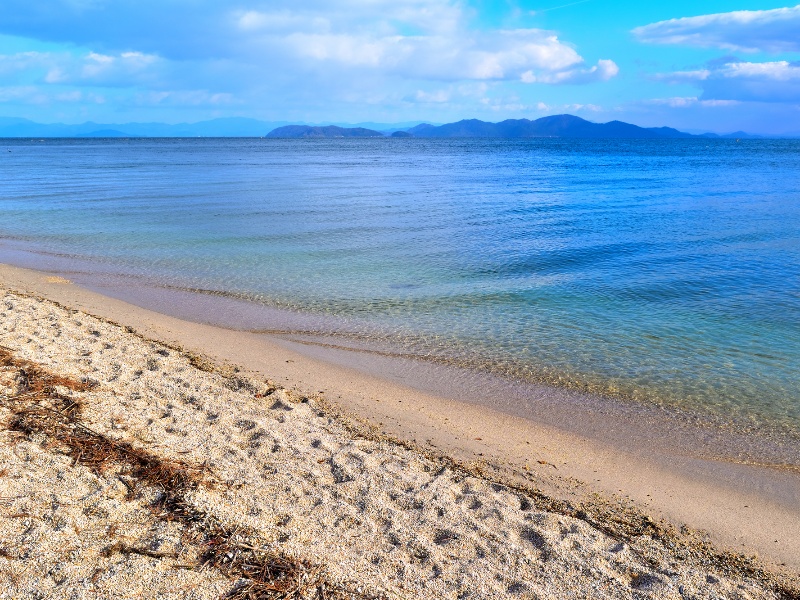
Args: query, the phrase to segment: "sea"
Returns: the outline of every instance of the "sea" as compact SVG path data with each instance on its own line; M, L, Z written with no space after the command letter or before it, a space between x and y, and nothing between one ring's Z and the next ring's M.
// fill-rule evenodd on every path
M652 140L572 139L323 139L301 140L211 138L207 139L0 139L0 262L52 271L72 280L186 318L250 331L294 335L356 349L449 365L518 382L572 389L635 404L664 407L754 429L800 433L800 140L700 139Z

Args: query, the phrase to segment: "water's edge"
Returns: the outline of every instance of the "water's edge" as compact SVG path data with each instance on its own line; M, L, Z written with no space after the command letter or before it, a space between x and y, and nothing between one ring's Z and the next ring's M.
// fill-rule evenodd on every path
M77 265L73 259L30 252L15 244L12 252L7 244L0 244L0 262L63 277L93 292L182 320L265 336L303 355L348 368L426 393L484 407L600 441L622 450L648 455L681 456L687 460L715 461L752 465L800 473L800 433L785 427L765 428L762 423L726 419L711 412L705 413L618 395L597 393L548 381L521 380L489 372L475 365L456 364L442 357L410 353L389 339L371 340L360 335L338 332L325 322L336 320L263 305L227 294L162 285L139 278L91 271L88 264ZM247 327L257 321L261 327Z

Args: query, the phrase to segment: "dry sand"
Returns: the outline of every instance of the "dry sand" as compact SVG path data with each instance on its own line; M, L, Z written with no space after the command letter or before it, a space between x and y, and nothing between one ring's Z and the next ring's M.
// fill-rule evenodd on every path
M5 350L0 375L0 583L0 598L217 598L249 583L233 566L240 554L262 564L281 556L307 561L308 598L326 588L328 597L445 598L798 598L794 566L783 570L719 550L706 537L651 518L634 504L599 494L555 468L553 454L573 456L551 436L552 449L527 450L528 469L516 469L513 461L468 460L491 450L473 435L471 448L456 425L424 448L395 440L389 423L373 428L308 390L286 389L297 382L237 371L231 364L213 368L208 360L141 336L127 327L30 295L5 290L0 301L0 345ZM154 482L124 460L144 455L166 466L184 465L194 484ZM3 282L57 297L52 286L72 287L65 281L3 267ZM87 439L127 450L104 464L86 449ZM755 507L773 515L765 527L792 531L798 514ZM106 300L118 321L139 326L144 313ZM324 377L328 396L346 395L348 380L335 385ZM405 426L422 432L426 421L416 413L407 415ZM224 536L226 555L211 558L207 551ZM158 337L193 329L173 321ZM441 451L461 445L462 453L453 461ZM404 419L396 409L384 418Z

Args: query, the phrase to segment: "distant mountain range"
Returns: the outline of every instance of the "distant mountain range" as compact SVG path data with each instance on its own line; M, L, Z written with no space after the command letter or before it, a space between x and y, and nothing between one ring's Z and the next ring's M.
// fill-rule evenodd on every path
M89 122L78 124L43 124L20 118L0 118L0 137L137 137L263 137L273 129L292 124L286 121L273 122L247 118L222 118L192 123L169 124L161 123L132 123L112 124ZM381 131L381 134L389 134L398 129L405 129L418 124L419 121L393 124L383 123L365 123L347 124L347 128L360 127Z
M392 132L390 137L443 138L534 138L549 137L572 138L633 138L656 139L679 138L750 138L761 137L739 132L723 136L711 133L695 135L667 127L645 128L615 120L608 123L594 123L572 115L556 115L538 119L533 121L526 119L512 119L496 123L486 122L474 119L441 125L420 124L406 129ZM385 132L362 128L284 126L271 131L267 137L275 138L342 137L382 137Z
M437 126L423 124L406 130L414 137L442 137L521 138L544 137L593 138L690 138L695 136L668 127L654 128L644 128L619 121L614 121L602 124L594 123L572 115L557 115L541 118L533 121L526 119L512 119L496 123L491 123L473 119Z
M474 118L444 125L430 125L426 123L390 133L391 137L446 138L533 138L549 137L572 138L635 138L656 139L679 138L749 138L760 137L741 132L721 136L715 133L707 133L696 135L668 127L641 127L620 121L612 121L608 123L594 123L573 115L556 115L532 121L528 119L510 119L496 123L488 123ZM354 129L339 127L312 127L291 126L274 129L266 137L289 138L328 137L381 137L383 132L362 128Z
M290 123L286 122L268 122L246 118L223 118L193 123L168 124L162 123L140 123L104 124L89 122L78 124L41 124L26 119L12 118L0 118L0 137L262 137L270 130Z
M347 128L336 126L319 126L297 125L290 125L277 128L269 132L266 137L271 138L330 138L353 137L385 137L385 134L379 131L361 127Z
M340 124L323 125L293 124L286 122L270 122L246 118L222 118L194 123L167 124L163 123L140 123L106 124L90 122L79 124L43 124L20 118L0 118L0 137L185 137L243 137L306 138L370 137L479 138L520 138L543 137L592 138L755 138L766 137L740 132L724 135L710 133L692 134L667 127L644 128L624 122L594 123L572 115L555 115L534 120L514 119L493 123L472 119L442 125L407 123L358 123L353 126ZM772 137L800 137L788 135Z

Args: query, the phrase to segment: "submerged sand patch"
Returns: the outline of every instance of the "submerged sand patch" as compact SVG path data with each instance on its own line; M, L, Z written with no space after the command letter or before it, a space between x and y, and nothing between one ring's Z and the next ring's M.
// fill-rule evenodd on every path
M0 376L0 598L214 598L248 589L259 597L319 597L320 581L334 594L395 598L779 598L800 597L789 578L774 578L754 560L721 553L691 535L654 521L636 509L599 498L579 505L553 499L529 487L484 477L479 469L425 453L360 426L322 401L276 385L215 370L212 363L140 337L126 328L41 299L8 292L0 299L0 343L5 350ZM311 584L294 594L255 588L256 574L241 564L254 564L258 553L305 566ZM209 543L223 531L230 542L215 560L209 560ZM155 480L145 474L154 467L165 469ZM84 457L80 448L89 444L96 448Z

